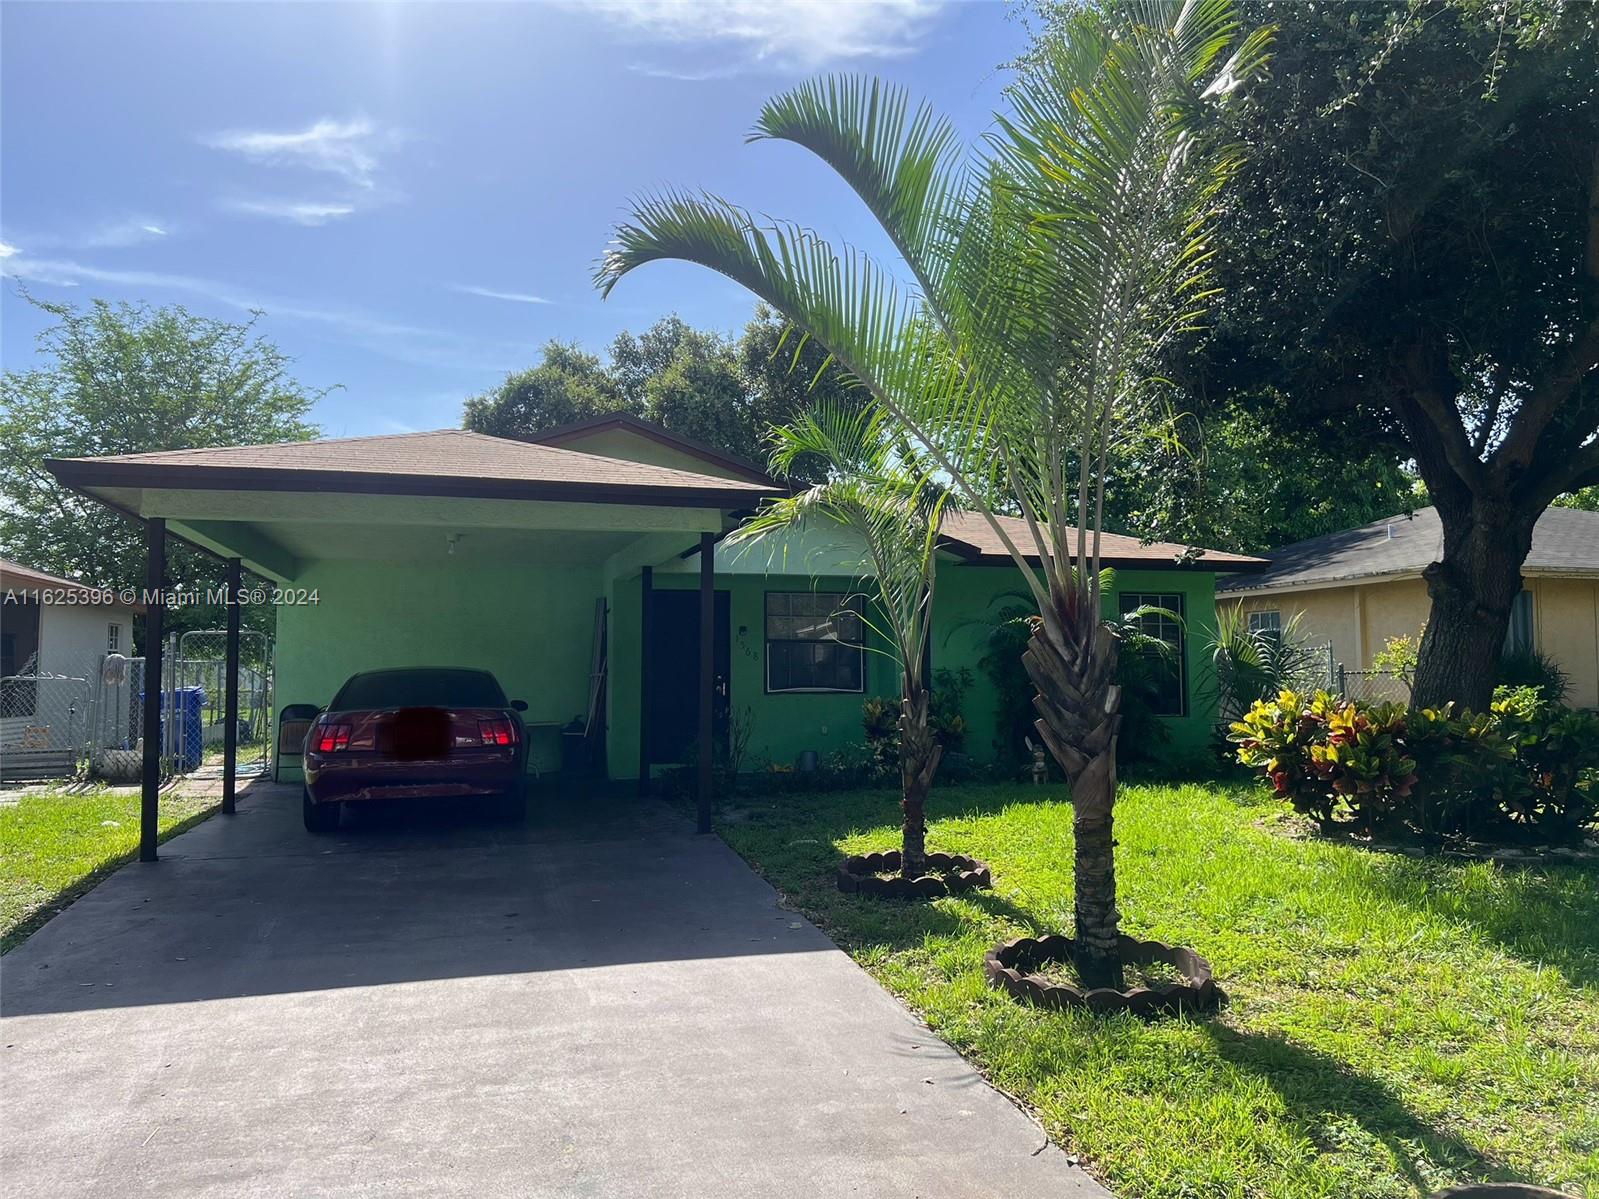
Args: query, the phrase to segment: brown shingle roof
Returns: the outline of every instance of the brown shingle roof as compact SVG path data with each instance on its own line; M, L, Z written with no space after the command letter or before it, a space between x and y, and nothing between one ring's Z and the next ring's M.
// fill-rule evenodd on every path
M591 434L611 430L627 431L722 467L751 482L771 483L771 476L759 466L741 457L627 412L613 412L579 420L542 431L528 439L533 443L554 446L564 446Z
M1179 568L1213 571L1255 571L1267 565L1264 559L1218 551L1161 542L1143 544L1136 537L1104 532L1101 543L1102 561L1109 567L1166 569ZM985 559L1009 558L1004 545L985 518L971 512L958 512L946 518L943 530L946 539L958 553L964 549L969 557ZM1033 539L1024 518L1001 516L996 518L1013 542L1031 559L1036 559Z
M34 569L10 560L0 559L0 593L10 590L29 592L37 590L70 592L78 597L77 604L113 605L141 612L145 610L143 603L125 603L120 601L112 590Z
M1356 528L1301 541L1271 552L1269 569L1246 579L1231 580L1217 589L1230 592L1301 586L1320 586L1377 577L1417 575L1442 555L1442 526L1436 508L1428 507ZM1522 570L1558 574L1599 574L1599 513L1555 507L1546 510L1535 524L1530 552Z
M694 506L751 506L772 487L451 429L429 432L233 447L162 451L105 457L52 460L47 464L55 475L70 486L138 486L234 489L343 491L613 502L656 502Z

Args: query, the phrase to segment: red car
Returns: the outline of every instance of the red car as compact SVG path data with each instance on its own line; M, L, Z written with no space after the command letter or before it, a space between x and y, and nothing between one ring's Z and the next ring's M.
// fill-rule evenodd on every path
M303 811L305 827L314 834L336 830L343 803L415 798L497 796L518 810L523 802L527 750L521 700L508 701L496 678L487 671L443 668L403 668L359 673L347 680L328 707L313 721L305 741Z

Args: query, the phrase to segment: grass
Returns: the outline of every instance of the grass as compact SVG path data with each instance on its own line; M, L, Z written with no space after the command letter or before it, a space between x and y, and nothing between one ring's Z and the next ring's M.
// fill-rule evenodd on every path
M91 889L107 875L138 855L140 795L97 790L81 793L54 791L23 796L15 805L0 806L0 951L9 951L58 912ZM163 795L160 804L160 839L164 841L209 817L220 806L216 797Z
M879 901L838 893L833 876L837 857L896 845L897 797L885 791L743 800L722 817L722 836L805 913L1002 1088L1032 1108L1050 1134L1127 1199L1226 1197L1358 1199L1415 1196L1461 1181L1514 1180L1542 1183L1599 1199L1599 870L1587 865L1524 869L1375 853L1355 846L1292 838L1279 829L1278 805L1249 784L1124 785L1117 811L1118 857L1124 930L1192 946L1210 958L1233 1002L1218 1018L1150 1022L1025 1008L984 985L981 957L994 942L1026 932L1070 930L1071 808L1028 786L939 789L931 801L929 848L975 854L993 865L994 891L927 902Z

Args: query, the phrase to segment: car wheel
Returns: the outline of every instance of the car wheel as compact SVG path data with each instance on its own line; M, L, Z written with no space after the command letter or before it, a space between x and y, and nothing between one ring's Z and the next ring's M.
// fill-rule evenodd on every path
M341 809L341 804L334 802L319 804L313 801L307 788L302 791L302 809L305 828L311 833L318 834L335 832L338 828Z

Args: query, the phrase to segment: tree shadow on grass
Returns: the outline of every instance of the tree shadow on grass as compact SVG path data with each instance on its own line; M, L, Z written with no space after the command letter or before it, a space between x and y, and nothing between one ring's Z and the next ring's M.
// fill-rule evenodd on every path
M1465 1141L1415 1115L1385 1083L1361 1073L1329 1055L1276 1035L1242 1031L1213 1020L1202 1024L1222 1059L1264 1081L1283 1100L1283 1119L1324 1152L1338 1150L1336 1124L1350 1121L1388 1151L1398 1172L1423 1196L1447 1185L1440 1175L1454 1182L1528 1182L1532 1179L1488 1158ZM1430 1166L1431 1178L1422 1171L1423 1162Z
M1521 960L1556 968L1573 986L1599 987L1599 865L1470 865L1455 859L1420 859L1372 853L1366 867L1371 888L1395 902L1425 911L1447 922L1467 925Z

